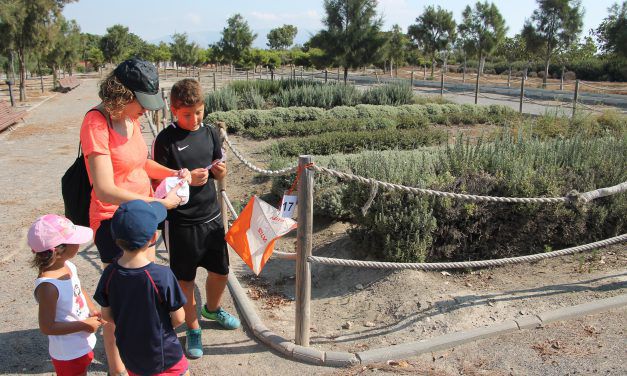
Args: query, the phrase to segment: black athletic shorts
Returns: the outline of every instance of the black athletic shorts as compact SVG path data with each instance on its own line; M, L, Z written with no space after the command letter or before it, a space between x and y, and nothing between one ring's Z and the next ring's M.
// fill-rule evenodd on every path
M202 267L211 272L226 276L229 272L229 260L224 229L220 215L212 220L204 223L192 225L176 225L166 220L163 232L163 237L169 253L170 267L178 280L187 281L194 281L196 276L196 268Z
M111 231L111 219L107 219L102 221L96 232L94 239L94 243L100 255L101 262L106 263L113 263L122 256L123 250L119 247L118 247L113 238ZM155 244L157 238L157 234L156 232L151 241L151 246Z

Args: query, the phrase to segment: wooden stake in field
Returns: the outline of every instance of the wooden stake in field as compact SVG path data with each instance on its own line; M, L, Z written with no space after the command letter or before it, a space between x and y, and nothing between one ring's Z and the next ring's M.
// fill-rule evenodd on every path
M314 175L314 171L305 167L313 162L313 156L305 155L299 157L298 169L301 175L298 182L298 212L297 245L296 271L295 332L295 344L303 346L309 346L311 283L311 271L308 258L312 253L313 204Z
M521 113L522 115L523 108L524 90L525 76L521 77L521 83L520 96L519 109L519 113Z
M477 72L477 73L475 89L475 93L474 104L476 104L478 103L479 85L480 73L479 68Z
M577 103L578 99L579 83L579 79L577 79L575 83L575 88L573 100L573 107L572 116L574 117L576 113Z
M440 90L440 94L442 98L443 97L444 91L444 72L442 69L441 74Z

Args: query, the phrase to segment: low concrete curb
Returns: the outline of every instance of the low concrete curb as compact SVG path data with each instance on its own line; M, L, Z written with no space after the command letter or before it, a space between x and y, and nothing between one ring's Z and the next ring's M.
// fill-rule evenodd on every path
M452 333L426 340L379 348L356 353L329 351L324 351L311 347L299 346L269 330L262 322L236 277L230 272L228 279L228 287L248 326L259 340L280 353L296 360L312 364L336 367L345 367L360 363L364 364L404 358L430 352L453 347L472 341L520 330L538 328L545 324L560 320L564 320L622 307L627 306L627 294L554 310L501 323L490 326L473 329L468 331Z

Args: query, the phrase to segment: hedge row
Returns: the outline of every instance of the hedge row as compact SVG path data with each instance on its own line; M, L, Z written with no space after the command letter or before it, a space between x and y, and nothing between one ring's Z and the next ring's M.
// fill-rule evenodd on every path
M560 249L622 234L627 231L627 195L621 193L580 206L568 204L526 204L482 203L424 196L380 189L372 205L364 217L360 209L370 196L370 186L356 183L343 183L323 174L317 174L314 203L316 214L353 221L351 236L377 257L389 261L412 262L452 260L472 260L515 256L540 252L546 249ZM365 152L360 154L316 157L317 164L379 180L411 186L478 195L517 197L563 196L572 190L583 192L627 181L627 170L624 157L627 153L627 136L620 137L555 139L544 141L533 139L505 137L494 142L472 145L461 140L452 146L409 151ZM282 192L295 176L274 178L273 192ZM275 168L294 163L294 158L288 160L276 157L271 165Z
M502 125L513 119L519 117L515 111L507 107L499 105L484 106L451 104L436 104L430 103L423 105L385 106L369 105L358 105L353 107L343 106L333 108L329 110L313 107L305 107L275 108L268 110L250 110L218 112L207 115L203 121L210 123L221 121L225 122L229 132L236 133L241 132L246 129L260 127L273 127L283 123L291 123L305 121L343 119L393 119L402 118L425 124L471 124L490 123Z
M242 133L243 136L259 140L271 138L290 137L301 137L315 135L329 132L348 131L360 131L391 128L396 128L399 122L394 119L382 118L373 119L370 118L366 119L333 119L309 121L286 123L277 124L272 126L263 126L245 129Z
M205 115L218 111L229 111L239 109L264 108L276 106L281 107L318 107L327 109L339 106L353 106L358 104L399 105L413 103L413 92L408 85L394 83L372 88L362 92L352 85L315 83L310 81L292 80L270 81L259 80L248 83L233 83L224 89L206 94L205 101Z
M301 138L296 138L278 142L269 148L268 152L274 155L287 157L305 154L326 155L337 153L354 153L366 150L404 150L413 149L423 146L442 144L447 141L447 134L444 130L430 129L413 129L407 130L380 129L369 131L351 131L329 132L318 135Z

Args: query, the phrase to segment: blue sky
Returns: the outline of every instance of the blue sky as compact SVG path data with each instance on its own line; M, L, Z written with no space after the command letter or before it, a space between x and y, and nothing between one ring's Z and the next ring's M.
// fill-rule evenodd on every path
M219 32L225 27L227 18L239 12L259 36L255 42L256 47L265 47L265 36L270 29L285 24L292 24L298 27L299 31L296 41L301 43L309 39L309 35L322 28L321 20L324 15L323 0L290 0L255 1L235 0L226 1L158 0L111 0L105 1L85 0L66 5L63 13L67 19L75 19L83 32L102 35L106 33L106 28L116 24L126 25L131 32L150 42L166 40L168 36L176 32L185 32L204 47L219 37ZM468 0L431 1L412 0L379 0L379 12L384 18L384 29L390 29L392 25L399 24L405 31L427 5L439 5L453 12L457 21L461 20L461 13L465 6L475 2ZM498 0L493 2L498 6L506 21L509 28L508 34L512 35L520 31L525 19L529 17L536 6L536 0ZM582 4L585 10L583 35L587 35L589 29L596 27L607 14L607 8L617 0L583 0Z

